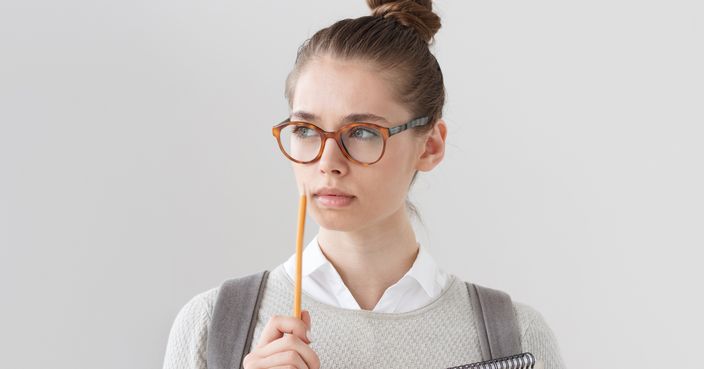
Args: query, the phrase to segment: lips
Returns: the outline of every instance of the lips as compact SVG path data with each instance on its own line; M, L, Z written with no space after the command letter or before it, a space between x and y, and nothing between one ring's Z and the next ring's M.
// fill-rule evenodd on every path
M321 194L319 195L314 195L314 201L319 205L326 208L342 208L348 206L357 198L353 196L337 195L325 195Z
M313 195L316 196L326 196L343 197L355 197L351 195L331 193L317 193Z
M313 194L313 196L326 196L347 197L353 197L355 196L347 192L341 190L337 188L326 187L316 190Z

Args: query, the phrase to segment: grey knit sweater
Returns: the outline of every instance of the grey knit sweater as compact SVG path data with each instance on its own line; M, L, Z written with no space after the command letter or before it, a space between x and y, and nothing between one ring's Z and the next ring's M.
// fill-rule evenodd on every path
M451 274L449 283L440 296L424 307L404 313L382 313L364 310L344 309L319 302L304 292L302 296L302 309L310 311L313 341L310 345L320 358L321 369L332 369L443 368L481 361L480 345L467 289L462 280ZM206 369L206 349L207 333L219 287L214 287L195 296L180 309L171 328L164 358L164 369ZM528 305L513 300L518 320L523 351L529 351L544 362L544 369L561 369L565 368L555 336L539 312ZM294 283L280 264L271 273L266 284L254 333L252 348L258 342L263 328L272 315L290 315L292 310Z

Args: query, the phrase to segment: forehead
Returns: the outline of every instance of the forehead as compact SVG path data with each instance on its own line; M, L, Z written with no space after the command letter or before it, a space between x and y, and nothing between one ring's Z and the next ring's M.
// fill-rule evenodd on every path
M337 127L344 123L342 119L352 114L371 114L385 118L387 121L367 119L381 125L389 126L399 120L405 119L407 112L396 100L392 85L377 71L370 65L361 61L342 60L329 57L320 57L310 61L301 72L297 81L293 96L292 112L302 111L311 113L320 119L323 124ZM311 117L294 116L292 113L292 118L309 118Z

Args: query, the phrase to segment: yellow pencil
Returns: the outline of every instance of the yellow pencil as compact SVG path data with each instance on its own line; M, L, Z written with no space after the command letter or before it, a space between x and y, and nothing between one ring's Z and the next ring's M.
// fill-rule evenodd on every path
M307 199L304 188L304 192L300 197L299 204L297 236L296 249L296 274L294 298L294 317L301 319L301 296L302 274L302 263L303 241L306 211L306 205Z

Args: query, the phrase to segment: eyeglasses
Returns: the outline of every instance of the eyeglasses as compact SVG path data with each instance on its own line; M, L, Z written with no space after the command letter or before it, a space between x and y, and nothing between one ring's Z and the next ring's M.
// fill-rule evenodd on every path
M378 162L384 154L387 139L396 134L411 128L428 124L429 116L414 119L406 123L389 128L370 123L350 123L333 132L326 131L311 123L296 121L292 121L288 118L273 127L272 132L282 152L288 159L298 163L305 164L317 161L322 155L325 141L329 138L333 138L347 159L360 165L367 166Z

